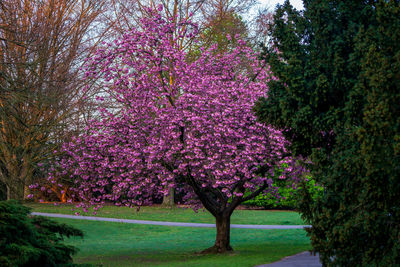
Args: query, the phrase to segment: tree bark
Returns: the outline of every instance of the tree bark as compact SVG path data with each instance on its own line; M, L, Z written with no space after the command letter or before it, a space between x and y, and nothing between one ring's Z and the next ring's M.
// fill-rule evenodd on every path
M224 253L228 252L233 251L232 247L230 245L230 218L231 214L227 213L223 213L222 215L216 217L216 240L214 246L211 247L201 252L203 254L220 253Z
M14 199L18 200L22 200L27 199L27 197L30 193L29 185L32 183L33 172L27 157L24 157L24 159L19 161L18 160L11 162L6 166L8 175L4 180L7 187L7 200Z
M23 200L24 196L24 186L21 184L17 184L11 187L9 186L7 186L7 200L15 199L18 200Z

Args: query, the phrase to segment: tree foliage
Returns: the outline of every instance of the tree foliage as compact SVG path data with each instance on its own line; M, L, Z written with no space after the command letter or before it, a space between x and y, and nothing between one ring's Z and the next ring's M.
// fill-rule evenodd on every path
M72 263L72 255L77 252L77 249L71 246L63 244L64 237L78 236L83 237L83 233L79 230L65 224L61 224L39 216L29 216L31 210L15 201L0 201L0 265L5 267L12 266L55 266L59 264L63 264Z
M304 4L305 10L301 12L294 10L288 2L278 8L270 32L272 36L273 46L265 50L264 58L270 63L271 69L278 79L269 81L270 90L267 98L260 100L257 105L257 113L262 120L277 127L287 129L285 135L292 143L291 149L298 155L310 156L313 178L324 187L324 195L314 202L305 192L300 203L302 214L313 226L309 231L314 249L320 253L323 263L329 266L394 266L400 262L400 201L398 195L400 191L400 104L400 1L326 1L306 0Z
M239 16L248 11L256 2L255 0L241 0L243 1L231 0L227 1L223 0L196 1L190 0L186 1L182 0L167 1L159 0L147 0L149 1L135 0L128 1L122 0L111 0L110 16L111 20L105 23L110 25L111 32L116 33L112 36L118 39L118 34L120 35L134 28L143 30L142 19L154 15L148 8L149 7L153 10L157 9L162 18L168 21L175 23L189 19L196 24L198 29L201 34L195 35L183 35L178 32L176 28L174 33L170 35L170 41L175 43L175 47L181 50L190 51L186 55L186 59L190 61L197 57L200 53L200 47L208 48L215 42L219 43L219 50L227 49L230 43L235 40L236 34L242 34L247 30L245 24ZM170 188L170 193L163 197L163 206L174 206L174 197L175 193L174 188ZM226 37L227 33L233 37L229 40Z
M168 194L168 188L183 188L186 202L197 208L204 207L217 219L217 239L214 247L206 252L225 252L231 249L229 239L231 213L239 204L263 192L275 192L276 188L272 187L273 180L291 178L296 174L293 159L287 156L286 143L280 131L257 122L252 108L255 101L268 92L265 82L270 77L263 64L242 40L233 51L223 54L215 54L216 46L203 52L197 60L189 63L185 61L185 53L171 41L171 34L178 31L180 35L196 34L196 27L188 21L176 23L165 21L157 12L153 11L153 15L143 20L144 30L134 30L104 47L88 63L86 75L102 77L111 97L119 104L113 109L102 109L100 119L92 122L84 135L78 137L63 147L67 156L60 161L61 175L65 175L70 170L74 170L72 176L76 181L76 193L84 202L80 205L85 208L91 205L101 205L106 201L112 201L119 205L136 206L151 204L153 195ZM275 166L281 166L283 162L287 164L280 176L274 175ZM239 67L245 60L252 63L247 71ZM57 184L57 175L48 179Z

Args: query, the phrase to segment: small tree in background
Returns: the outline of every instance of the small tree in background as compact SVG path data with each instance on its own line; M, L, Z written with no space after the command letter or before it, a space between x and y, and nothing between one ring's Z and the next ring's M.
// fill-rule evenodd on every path
M230 243L230 216L239 204L254 197L263 192L276 192L272 184L274 179L294 178L295 171L293 158L287 157L286 142L279 131L256 121L252 108L255 100L268 93L265 81L269 79L269 75L250 48L241 40L232 52L224 54L215 54L216 47L203 52L196 61L187 64L184 53L170 39L172 33L178 31L180 35L196 34L196 27L186 20L177 24L165 21L158 13L152 11L153 17L142 19L143 31L133 30L98 51L97 55L89 60L86 72L89 77L102 77L109 94L117 104L114 109L101 109L101 119L92 121L85 134L64 145L63 151L68 155L58 163L64 172L57 173L62 176L69 170L74 170L72 178L76 179L75 193L84 201L79 206L85 210L94 205L96 209L107 201L114 201L117 205L136 206L151 204L154 195L168 194L168 188L182 186L185 193L184 201L196 208L205 207L216 219L217 233L215 245L203 252L220 253L232 250ZM244 60L253 62L248 70L239 67ZM277 166L285 166L279 177L273 173ZM57 174L48 179L57 184Z
M293 9L288 1L277 9L270 31L274 45L265 51L265 59L270 63L271 69L278 79L268 81L270 90L267 98L261 100L257 106L257 112L262 121L288 130L283 133L293 142L291 148L297 155L310 156L313 163L311 169L313 178L324 187L324 195L315 201L304 191L304 198L299 203L302 214L313 225L308 230L314 250L320 253L322 261L326 266L397 266L400 261L400 167L400 1L320 1L308 0L304 2L305 11L299 12Z

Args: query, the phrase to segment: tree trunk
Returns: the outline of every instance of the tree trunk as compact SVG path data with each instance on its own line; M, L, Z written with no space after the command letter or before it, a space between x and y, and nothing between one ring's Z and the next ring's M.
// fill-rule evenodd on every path
M163 201L162 206L169 207L173 207L175 206L174 197L175 193L175 189L174 188L170 188L169 190L169 194L163 197Z
M20 180L22 181L24 190L23 197L22 199L24 200L28 199L28 195L32 192L31 191L29 187L32 183L33 171L30 160L30 158L27 154L24 158L21 171L19 175L20 175Z
M15 199L16 200L23 200L24 196L24 186L21 184L15 184L13 187L7 186L7 200Z
M216 240L214 246L211 247L203 251L202 250L202 254L215 253L224 253L228 252L233 251L232 247L230 245L230 215L232 214L222 214L221 216L217 216L216 219Z
M7 200L14 199L18 200L22 200L26 199L30 192L29 186L32 182L33 171L30 164L30 159L26 155L22 160L15 155L14 154L13 160L8 162L6 166L7 173L4 179L4 181L7 187Z

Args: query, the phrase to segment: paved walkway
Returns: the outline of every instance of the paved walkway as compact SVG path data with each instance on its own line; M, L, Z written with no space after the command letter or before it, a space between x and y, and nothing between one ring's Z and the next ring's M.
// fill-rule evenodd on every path
M116 222L138 224L158 225L169 226L197 227L215 228L215 224L197 223L170 222L158 221L139 220L125 219L109 218L93 216L84 216L70 215L50 213L32 212L31 215L37 215L49 217L63 218L74 219L86 220L103 221ZM308 225L253 225L235 224L231 224L231 228L259 229L302 229L306 227L311 227Z
M322 267L322 265L319 260L319 256L318 255L314 256L310 252L306 251L301 253L283 258L282 260L273 263L256 266L257 267Z

